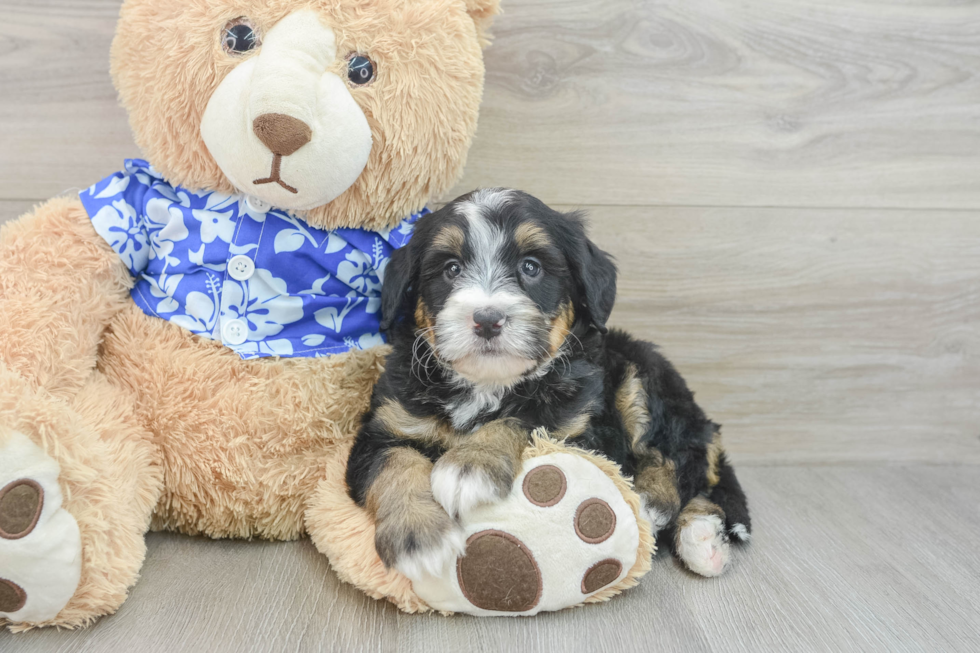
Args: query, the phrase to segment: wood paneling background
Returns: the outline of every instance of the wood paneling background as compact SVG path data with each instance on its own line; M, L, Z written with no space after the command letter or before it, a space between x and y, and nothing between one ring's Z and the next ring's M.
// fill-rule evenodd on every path
M980 3L975 0L752 0L506 0L487 59L487 86L480 128L459 193L484 184L520 187L561 208L588 211L596 240L617 257L622 275L614 323L659 343L689 380L709 414L725 425L727 442L753 501L758 533L729 576L710 582L692 578L663 556L638 589L603 606L516 621L408 617L339 584L309 544L218 543L153 534L144 577L119 615L79 634L47 632L21 637L0 633L3 650L118 649L413 650L469 646L577 650L655 648L683 650L971 650L977 647L976 541L980 535L980 125ZM53 195L71 192L119 169L123 158L138 154L108 76L108 51L120 0L0 0L0 223Z

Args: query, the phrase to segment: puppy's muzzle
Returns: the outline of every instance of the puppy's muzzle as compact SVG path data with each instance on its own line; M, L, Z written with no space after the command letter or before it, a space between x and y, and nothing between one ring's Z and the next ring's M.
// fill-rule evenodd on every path
M489 308L475 311L473 315L474 331L478 336L489 341L500 335L506 320L506 314L498 309Z

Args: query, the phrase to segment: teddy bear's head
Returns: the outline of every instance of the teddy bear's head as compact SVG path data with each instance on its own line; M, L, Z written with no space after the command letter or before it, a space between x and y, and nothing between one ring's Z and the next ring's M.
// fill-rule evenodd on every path
M300 212L312 226L327 228L350 226L377 229L390 227L451 186L461 173L476 126L483 85L482 49L491 17L497 12L499 0L125 0L113 46L111 70L138 144L148 159L172 183L196 190L242 193L280 208Z

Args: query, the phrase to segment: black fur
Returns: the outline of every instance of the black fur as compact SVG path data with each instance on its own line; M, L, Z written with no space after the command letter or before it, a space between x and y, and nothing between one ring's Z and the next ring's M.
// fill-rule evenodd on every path
M605 329L616 293L616 268L609 256L588 239L579 214L561 214L524 193L514 193L504 207L495 207L492 218L501 229L511 234L521 222L530 222L543 229L552 245L534 253L548 276L533 287L521 286L546 318L555 317L563 304L572 303L575 318L560 354L543 375L528 374L509 389L497 408L479 414L458 431L464 433L497 418L514 417L529 431L542 426L556 433L584 413L591 415L586 430L568 440L570 444L601 453L621 466L624 474L633 476L643 462L642 450L655 449L676 465L677 488L682 506L695 496L707 495L726 512L728 529L737 524L750 525L745 497L723 453L718 470L721 481L712 488L708 482L709 446L719 427L707 418L679 373L650 343L640 341L617 329ZM402 438L387 432L373 417L384 401L397 400L412 416L452 423L451 406L473 390L436 359L426 338L418 338L415 311L420 298L435 317L452 289L441 274L447 256L432 253L431 241L448 224L466 225L455 208L467 195L419 221L410 244L395 253L387 268L383 294L384 325L393 348L350 456L346 478L352 498L362 506L387 448L403 446L414 447L435 462L446 450L438 444ZM616 405L616 394L630 365L634 366L644 387L650 423L638 444L631 441ZM503 253L508 265L516 266L521 254L515 250Z

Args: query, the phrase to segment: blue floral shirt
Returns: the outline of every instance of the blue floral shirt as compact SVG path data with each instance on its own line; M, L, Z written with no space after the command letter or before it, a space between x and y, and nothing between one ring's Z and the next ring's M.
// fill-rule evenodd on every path
M379 332L381 286L391 253L408 242L415 222L423 213L412 215L392 230L375 232L359 229L319 230L285 212L257 204L255 200L215 193L195 193L169 184L145 160L126 160L124 169L79 194L97 232L109 243L136 278L132 299L146 314L166 319L194 333L223 343L245 359L268 356L313 357L372 347L385 342Z

